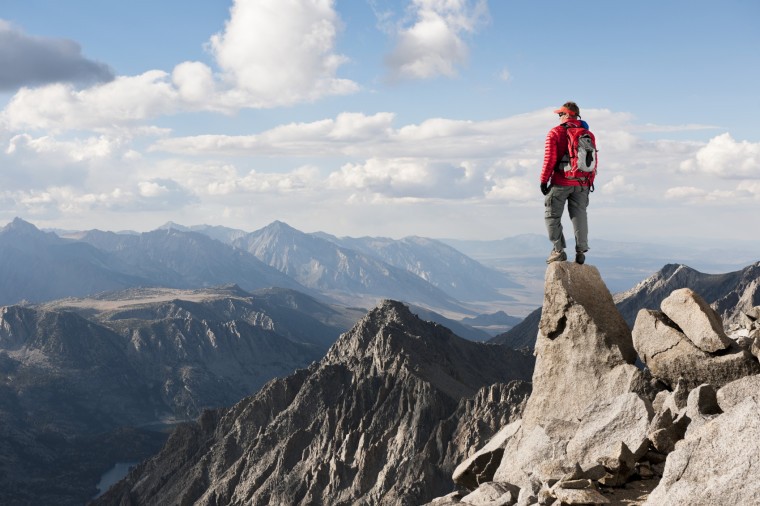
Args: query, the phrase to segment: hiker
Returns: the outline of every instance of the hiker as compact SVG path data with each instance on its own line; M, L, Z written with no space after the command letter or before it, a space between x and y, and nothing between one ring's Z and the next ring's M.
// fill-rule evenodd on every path
M544 160L540 178L540 188L545 198L545 221L549 238L554 248L545 262L549 263L568 260L565 251L566 244L561 221L566 201L568 205L568 212L574 229L576 254L575 261L579 264L585 263L585 254L588 250L588 233L587 210L590 192L593 191L593 183L596 172L596 149L594 136L588 130L588 124L580 119L580 110L576 103L569 101L553 112L559 115L560 124L551 129L546 138ZM573 170L576 161L569 156L569 142L575 134L584 132L589 133L594 154L589 154L589 160L593 165L593 170L588 172Z

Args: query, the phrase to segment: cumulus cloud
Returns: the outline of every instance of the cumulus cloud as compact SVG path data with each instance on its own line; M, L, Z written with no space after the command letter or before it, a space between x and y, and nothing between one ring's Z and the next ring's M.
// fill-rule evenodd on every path
M98 210L116 210L124 212L136 212L170 210L175 210L199 202L199 198L176 181L170 179L155 178L148 180L140 181L132 187L121 188L121 187L99 192L90 192L68 187L48 189L48 193L54 195L54 204L61 211L67 212L75 211L80 212Z
M709 189L700 188L692 186L676 187L670 188L665 192L665 197L670 200L690 204L728 206L733 206L737 204L750 204L754 205L753 202L760 200L760 183L756 180L743 180L734 187L729 189L712 187Z
M602 185L601 189L605 194L618 195L625 194L634 192L636 189L636 185L627 182L625 176L621 175L614 175L610 181Z
M78 162L111 157L121 144L121 139L105 136L89 137L85 139L80 139L61 141L49 136L44 136L35 138L28 134L18 134L11 139L5 153L11 155L19 155L30 153L44 157L48 163L59 163Z
M62 186L52 186L43 190L4 191L0 196L6 205L15 209L16 213L51 219L61 216L88 212L94 210L128 208L128 203L134 200L134 195L119 188L100 193L84 192L67 185Z
M355 82L336 77L336 71L347 59L334 51L335 41L340 25L333 0L235 0L225 30L211 38L210 47L227 83L234 89L224 99L247 107L267 107L313 100L327 95L351 93L359 89Z
M160 197L166 195L171 192L166 180L152 180L150 181L143 181L138 183L138 187L140 196L149 198L156 197Z
M478 24L487 16L487 4L485 0L412 0L411 8L413 15L412 26L405 26L398 30L396 48L386 57L386 63L390 67L392 76L396 78L423 79L441 76L454 77L457 73L457 67L466 63L468 56L468 48L463 36L466 32L473 32Z
M760 173L760 143L751 143L747 141L738 142L734 140L730 134L726 133L711 139L708 144L699 150L694 157L683 162L680 167L681 171L688 173L698 172L711 174L726 178L734 178L757 177Z
M520 177L505 177L493 179L493 184L486 194L486 198L491 199L505 200L510 202L519 203L534 202L538 201L540 196L537 185L534 178Z
M201 103L207 100L215 94L216 90L216 85L212 70L206 65L200 62L183 62L175 67L172 73L172 81L180 98L187 103Z
M327 179L327 187L335 189L345 189L397 198L409 197L420 198L467 198L475 196L482 196L484 187L483 177L468 163L454 165L422 159L403 158L393 159L382 159L372 158L363 163L351 163L343 165L339 170L330 174Z
M177 90L171 85L165 72L156 70L130 77L119 77L107 83L80 90L68 84L55 84L32 89L24 88L16 93L0 116L9 129L44 129L54 132L67 130L88 129L96 130L109 129L119 125L130 125L149 118L178 111Z
M253 193L275 195L302 192L318 192L324 190L324 181L318 168L312 165L305 165L278 171L270 169L242 169L231 163L218 163L194 159L188 160L170 159L156 163L137 171L140 179L139 187L143 195L164 193L166 186L165 181L181 181L185 192L193 195L198 198L222 198L225 202L230 197L237 195L242 196Z
M73 83L83 85L112 80L114 76L110 68L105 64L88 59L83 56L79 44L71 40L37 37L29 35L0 18L0 91L10 91L25 86L33 86L61 82Z

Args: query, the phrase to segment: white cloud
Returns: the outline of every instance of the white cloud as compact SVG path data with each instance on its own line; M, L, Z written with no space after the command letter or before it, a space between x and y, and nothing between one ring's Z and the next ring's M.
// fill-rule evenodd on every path
M601 190L606 194L618 196L632 193L636 191L636 185L627 182L625 176L621 175L614 175L610 181L601 186Z
M493 185L486 194L487 199L493 199L504 200L515 203L539 202L541 198L538 186L537 179L524 177L510 177L506 178L494 178Z
M665 197L671 200L679 201L685 204L714 205L728 207L739 205L753 205L755 201L760 201L760 184L755 180L746 180L739 183L732 189L711 188L707 190L691 186L671 188L665 192Z
M731 206L739 202L758 197L758 187L754 185L741 184L734 189L726 189L714 188L707 190L691 186L687 187L676 187L667 189L664 196L668 199L693 204L705 205L706 204Z
M397 198L402 197L410 197L422 199L433 198L449 199L454 198L467 198L483 195L485 183L482 176L476 168L466 162L455 165L418 158L402 158L384 159L372 158L362 163L347 163L327 177L327 187L335 189L345 189Z
M246 155L285 154L299 156L319 156L390 157L481 158L497 157L510 153L542 153L545 131L539 113L518 116L501 120L480 122L435 118L416 124L393 128L394 113L381 112L373 115L357 113L341 113L334 119L325 119L307 123L290 123L253 135L236 136L224 135L208 135L160 139L151 146L150 150L189 155L211 154Z
M689 199L702 198L706 196L708 192L705 190L696 187L690 186L682 186L680 187L675 187L667 189L665 193L665 197L669 199Z
M733 139L730 134L726 133L711 139L708 144L699 150L694 157L683 162L680 167L681 171L688 173L698 172L715 175L726 178L760 177L760 143L751 143L747 141L738 142Z
M175 67L172 73L172 81L177 90L180 98L184 101L190 103L199 104L205 102L216 93L216 85L212 70L205 64L198 62L183 62Z
M344 148L351 150L356 149L358 143L366 142L383 143L392 135L391 126L394 114L381 112L370 116L359 113L341 113L334 119L328 119L305 123L293 123L281 125L256 135L235 136L223 135L208 135L162 139L152 145L150 150L190 155L207 154L277 154L290 153L298 156L334 154Z
M347 141L358 140L367 140L375 138L387 138L390 132L392 122L394 117L393 113L384 112L369 116L359 113L342 113L337 117L331 132L329 134L329 138L337 140Z
M330 174L328 181L329 186L336 188L365 189L375 192L384 193L394 191L406 191L426 185L431 179L432 175L425 163L421 163L417 160L407 159L386 160L372 159L363 164L346 164L337 172Z
M487 16L487 3L483 0L412 0L411 7L414 19L413 24L399 30L396 47L386 60L394 77L400 78L423 79L441 76L454 77L457 73L457 67L466 63L468 56L468 46L461 36L465 33L473 32L478 24Z
M237 195L244 196L251 193L290 194L297 192L315 192L323 190L324 181L320 176L319 169L311 165L305 165L279 172L271 170L242 169L230 163L223 164L193 160L187 161L176 159L169 159L147 166L135 176L146 178L139 185L144 195L154 190L158 196L162 191L166 181L182 181L183 191L198 198L226 198Z
M95 210L110 209L122 207L134 200L134 195L117 188L108 192L96 193L82 192L70 186L52 186L42 191L35 190L4 192L0 195L7 204L13 206L16 213L52 218L67 214L74 214L85 213Z
M98 130L133 124L137 122L164 114L170 114L178 111L177 91L167 80L167 73L160 71L150 71L134 77L119 77L112 81L83 90L77 90L72 85L55 84L32 89L24 87L15 95L0 116L8 128L13 130L28 129L43 129L53 132L82 129Z
M358 89L357 84L349 80L337 78L335 74L346 58L334 52L335 41L340 25L333 0L235 0L225 30L211 38L210 47L226 81L233 89L224 100L245 107L268 107L314 100L328 95L352 93Z
M21 155L24 151L33 153L35 155L41 155L49 163L56 163L79 162L97 159L109 158L119 149L123 140L103 135L68 141L61 141L49 136L43 136L35 138L28 134L20 134L11 138L5 153L11 155Z
M318 169L311 166L303 166L285 174L279 173L260 173L252 171L237 182L237 187L248 192L261 193L288 193L306 190L312 191L317 189L321 182Z
M138 187L140 196L145 197L157 197L165 195L170 192L169 188L163 183L155 180L153 181L145 181L138 183Z

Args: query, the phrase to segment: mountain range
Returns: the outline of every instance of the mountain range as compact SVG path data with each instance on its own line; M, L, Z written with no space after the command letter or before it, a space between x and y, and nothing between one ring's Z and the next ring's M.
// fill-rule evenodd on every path
M1 504L81 504L94 495L99 476L116 462L136 462L156 452L167 436L158 430L179 421L197 418L205 409L228 406L255 392L274 377L285 376L320 359L341 333L349 329L365 312L325 304L297 291L274 287L249 294L235 285L224 288L189 290L158 288L131 289L87 298L68 298L37 305L13 305L0 308L0 493Z
M29 223L17 218L0 231L0 304L13 304L21 301L40 302L70 296L81 296L133 287L199 288L235 283L245 290L275 287L295 289L329 303L368 308L385 298L395 298L455 319L496 313L515 301L508 291L521 288L504 273L486 267L438 241L416 238L401 240L340 239L328 240L326 234L306 234L278 221L252 233L221 227L184 227L171 223L149 232L64 231L44 232Z

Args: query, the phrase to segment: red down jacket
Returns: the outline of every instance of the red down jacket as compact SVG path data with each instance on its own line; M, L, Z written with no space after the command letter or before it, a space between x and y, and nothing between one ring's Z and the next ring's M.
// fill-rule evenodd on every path
M576 119L567 119L567 120L551 129L547 135L545 143L545 152L543 165L540 176L540 183L546 183L551 182L552 185L565 186L581 186L581 182L577 180L571 180L564 177L564 172L559 170L555 170L558 166L558 162L568 153L568 143L566 129L562 124L581 127L581 121ZM595 173L591 179L589 184L593 184Z

